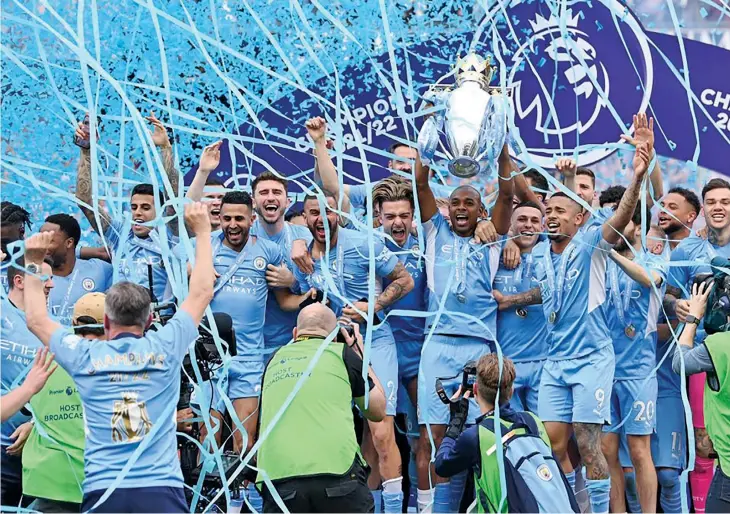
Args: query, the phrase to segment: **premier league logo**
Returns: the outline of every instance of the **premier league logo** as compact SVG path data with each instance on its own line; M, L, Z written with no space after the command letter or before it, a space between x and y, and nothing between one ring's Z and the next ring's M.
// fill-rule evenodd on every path
M506 84L514 88L515 123L519 130L518 134L536 164L551 169L557 156L573 154L573 149L577 148L579 165L588 165L614 152L620 136L631 121L633 113L645 111L651 94L653 78L652 62L647 37L634 15L617 0L577 0L564 8L562 4L543 0L511 0L506 19L497 8L488 14L503 40L512 50L504 58L510 68Z

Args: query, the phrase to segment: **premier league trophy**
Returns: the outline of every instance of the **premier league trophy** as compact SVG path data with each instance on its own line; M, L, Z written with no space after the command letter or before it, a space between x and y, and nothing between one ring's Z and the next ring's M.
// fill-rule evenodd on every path
M507 137L507 117L510 101L501 88L489 86L496 68L488 56L486 60L473 53L463 59L459 58L454 71L443 77L435 84L430 86L423 98L437 109L434 115L428 117L419 134L418 142L421 159L426 165L430 165L438 148L447 157L449 172L458 178L469 178L478 175L490 175L496 168L496 162ZM455 73L455 84L445 85L439 82ZM445 144L441 139L444 133Z

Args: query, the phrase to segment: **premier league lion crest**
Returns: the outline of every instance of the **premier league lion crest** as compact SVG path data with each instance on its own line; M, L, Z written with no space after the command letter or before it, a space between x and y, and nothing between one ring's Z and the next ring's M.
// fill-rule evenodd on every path
M144 438L151 429L153 425L149 418L145 402L139 401L137 393L131 392L124 392L122 400L114 401L111 420L112 434L112 441L116 443L130 443L139 441Z
M488 24L497 30L510 52L504 59L509 68L506 85L514 88L512 98L515 111L515 124L519 129L519 136L537 165L552 168L556 156L565 154L565 149L577 149L578 165L592 164L615 151L619 138L631 121L633 113L645 111L653 87L653 67L648 39L636 17L617 0L578 0L566 6L543 0L512 0L507 11L507 19L500 13L501 5L486 14L493 19ZM519 32L520 38L513 37L512 30ZM491 39L483 42L493 47Z

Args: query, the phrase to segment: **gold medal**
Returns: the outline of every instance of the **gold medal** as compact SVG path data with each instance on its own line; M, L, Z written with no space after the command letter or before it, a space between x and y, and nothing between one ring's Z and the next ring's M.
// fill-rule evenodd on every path
M633 338L636 334L636 329L634 325L630 324L626 326L624 331L626 336L630 338Z

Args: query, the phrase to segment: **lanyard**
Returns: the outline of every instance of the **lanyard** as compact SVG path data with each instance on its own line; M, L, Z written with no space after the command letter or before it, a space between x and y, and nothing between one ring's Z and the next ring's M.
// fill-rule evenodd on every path
M552 311L550 315L549 322L554 323L562 305L564 284L568 263L572 255L576 248L572 240L561 256L560 264L557 277L553 266L551 250L548 248L545 260L545 266L548 283L552 292Z
M233 276L243 263L247 255L248 244L251 241L247 241L245 246L239 253L235 260L224 274L217 279L214 289L214 294L218 292L221 288L225 286L232 276ZM224 235L222 233L216 240L212 252L214 260L217 255L221 247Z
M609 277L611 288L611 297L619 320L622 326L626 327L630 324L626 322L626 315L629 311L629 306L633 289L633 280L629 277L627 281L626 290L621 294L618 276L618 266L615 262L611 261L608 264Z

